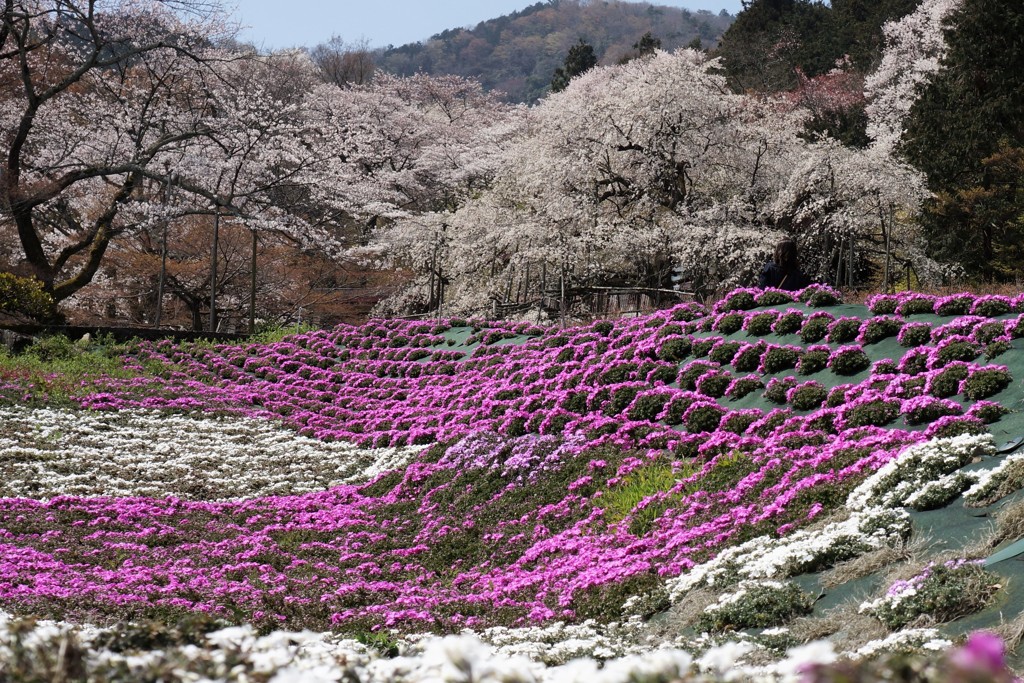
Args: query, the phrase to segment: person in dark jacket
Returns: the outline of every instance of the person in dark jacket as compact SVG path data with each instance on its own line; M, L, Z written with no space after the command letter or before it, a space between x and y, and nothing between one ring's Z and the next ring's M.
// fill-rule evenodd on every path
M798 252L796 242L790 238L785 238L776 245L772 260L765 265L760 275L759 284L761 288L771 287L791 291L800 290L810 284L810 280L800 271Z

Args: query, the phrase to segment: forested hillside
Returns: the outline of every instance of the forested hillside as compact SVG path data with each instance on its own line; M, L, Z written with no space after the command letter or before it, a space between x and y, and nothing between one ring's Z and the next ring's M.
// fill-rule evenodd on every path
M636 45L647 32L668 51L690 44L714 46L733 18L725 12L718 15L643 2L583 2L579 0L553 0L534 4L520 11L482 22L472 28L453 28L432 36L429 40L385 49L374 56L379 68L394 75L409 76L422 72L432 74L451 74L478 79L484 87L507 93L510 101L532 103L547 93L555 69L560 66L570 47L581 39L593 47L599 64L613 64L637 55Z

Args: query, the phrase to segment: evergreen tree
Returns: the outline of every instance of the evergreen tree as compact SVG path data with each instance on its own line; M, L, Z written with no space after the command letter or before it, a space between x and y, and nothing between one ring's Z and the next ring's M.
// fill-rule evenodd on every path
M551 83L551 92L562 92L572 79L596 66L597 58L593 47L580 38L578 43L571 47L564 61L563 66L556 68Z
M941 68L916 101L908 118L904 149L909 159L927 174L931 188L938 194L926 211L926 227L936 257L960 261L971 274L990 280L1005 280L1024 274L1018 247L1024 237L1020 218L1024 213L1024 197L1018 187L1024 155L1024 45L1019 38L1024 32L1024 5L999 0L964 0L959 9L948 16L946 38L949 46Z

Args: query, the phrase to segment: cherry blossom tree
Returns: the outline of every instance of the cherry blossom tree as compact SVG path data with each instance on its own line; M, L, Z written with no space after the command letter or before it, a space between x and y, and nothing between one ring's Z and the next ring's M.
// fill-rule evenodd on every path
M681 265L692 278L714 285L738 281L753 271L778 236L762 217L791 162L789 156L804 144L797 136L802 115L773 101L734 95L713 69L718 65L698 51L685 50L672 54L661 52L621 65L597 68L574 79L563 92L551 95L526 115L521 131L504 155L492 188L442 220L419 218L416 225L444 237L446 268L451 275L450 304L457 310L479 310L511 290L616 283L665 286L673 269ZM401 223L381 238L393 245L410 226Z
M919 94L919 88L940 68L940 60L948 48L943 33L943 20L961 5L962 0L924 0L914 12L895 22L886 23L883 28L886 44L879 67L866 79L865 88L869 101L867 108L869 136L875 145L889 151L895 150L901 142L907 117Z
M92 281L112 240L152 218L140 197L148 180L159 184L168 177L167 155L179 154L208 132L215 103L212 91L216 78L212 66L230 58L210 45L230 32L212 7L189 0L104 2L97 0L8 0L0 17L0 81L4 95L0 116L0 222L17 232L24 270L38 279L57 301L65 299Z

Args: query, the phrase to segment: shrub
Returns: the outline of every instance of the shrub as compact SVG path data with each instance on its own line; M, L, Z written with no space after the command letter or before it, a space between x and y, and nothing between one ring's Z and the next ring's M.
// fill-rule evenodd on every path
M772 374L794 368L800 359L801 350L795 347L787 346L770 346L762 357L760 369L765 373Z
M746 344L740 347L732 360L732 364L735 370L742 372L749 372L757 370L760 366L761 361L761 357L767 347L764 342L759 341L755 344Z
M668 366L660 365L649 372L645 380L651 384L671 384L677 380L679 369L674 365Z
M730 364L741 345L740 341L724 340L717 343L711 350L708 356L711 361L724 365Z
M852 341L856 339L859 333L862 324L860 319L853 317L842 317L832 322L828 328L828 341L834 343L844 343Z
M714 403L706 402L699 402L690 406L683 417L683 423L687 430L692 433L713 432L717 429L723 415L726 411L721 407Z
M713 370L717 369L718 366L708 361L696 360L686 365L680 373L678 377L679 386L684 389L692 391L696 390L696 383L698 378L702 375Z
M965 397L973 401L987 398L996 394L1008 387L1012 382L1012 377L1007 368L1003 367L994 367L975 370L963 381L962 392Z
M902 409L905 422L909 425L931 423L942 417L961 414L963 410L961 406L955 402L947 399L942 399L931 396L922 396L904 401Z
M847 376L856 374L870 367L871 361L861 348L856 346L847 346L839 349L830 355L828 366L835 374Z
M749 310L755 308L757 304L754 297L754 292L750 290L735 290L715 306L716 310L724 312L728 311L745 310Z
M883 358L876 362L872 368L872 375L879 376L889 376L899 374L899 368L897 362L891 359Z
M805 375L813 374L826 369L831 352L830 348L826 346L810 346L802 355L799 360L797 367L798 374Z
M737 313L724 313L717 317L713 325L714 330L722 334L732 334L738 331L742 328L744 321L744 315Z
M919 574L906 580L899 581L889 587L884 597L861 605L860 611L872 615L891 629L899 629L925 616L931 623L948 622L976 612L985 607L1002 582L998 576L985 570L981 561L956 560L941 564L931 563Z
M699 394L691 393L674 395L664 407L660 419L669 425L678 425L682 423L684 414L697 400L701 398Z
M805 343L815 343L825 339L828 333L828 327L835 319L833 315L823 312L816 312L807 318L800 332L801 340Z
M935 302L934 311L937 315L946 316L950 316L965 315L969 314L974 302L973 295L966 293L962 293L941 298Z
M781 305L787 303L791 303L795 301L795 297L787 291L771 288L769 288L754 296L757 306L770 306Z
M1001 321L990 321L977 326L970 335L973 341L983 346L987 345L996 339L1005 335L1005 323Z
M795 386L788 391L786 395L787 402L792 405L794 409L804 411L820 408L827 397L828 392L820 382L810 381Z
M56 314L56 305L50 294L44 291L42 283L34 279L20 277L9 273L0 273L0 313L40 320L52 319Z
M905 323L899 318L887 317L876 317L868 320L863 323L860 328L857 340L862 344L872 344L877 343L889 337L898 335Z
M813 284L803 289L799 294L799 300L804 303L812 307L822 307L836 305L842 303L842 296L838 291L826 285Z
M984 423L977 417L966 415L950 416L940 418L931 424L925 431L925 436L930 439L941 438L949 438L966 435L974 435L983 434L987 431Z
M742 581L732 593L721 596L718 602L705 609L698 620L698 628L709 633L750 628L763 628L782 625L796 617L812 613L813 598L791 582L765 581Z
M780 315L779 315L772 327L773 332L778 335L795 334L801 330L804 322L804 317L803 313L797 310L788 310Z
M728 412L720 421L719 429L740 435L744 434L751 425L763 416L762 410L754 409L748 409Z
M956 336L952 336L940 343L936 349L934 357L936 367L942 367L954 361L961 361L968 362L972 361L980 355L981 351L978 345L966 337Z
M891 423L900 415L900 402L892 399L877 398L869 400L860 400L840 410L844 429L848 429L865 426L883 426Z
M692 343L691 354L696 358L702 358L707 357L711 349L722 339L715 337L709 337L711 338L698 339L694 339Z
M634 421L655 421L671 398L672 394L665 391L648 391L637 394L627 413L628 419Z
M763 336L771 333L773 325L777 319L779 314L775 311L768 311L752 315L747 317L743 326L748 335L753 336Z
M849 390L851 389L853 385L847 384L843 384L834 387L829 391L826 400L826 406L830 408L837 408L845 404Z
M714 371L701 375L696 381L696 389L700 394L714 398L718 398L724 395L733 380L729 373Z
M689 356L692 347L692 343L689 337L677 337L667 337L660 347L657 354L659 359L670 362L680 362Z
M992 359L999 356L1013 348L1011 343L1004 339L997 339L986 346L984 352L986 359Z
M796 377L787 377L782 379L774 378L768 383L763 396L766 400L779 404L786 404L788 392L796 386L797 382Z
M900 330L897 338L900 345L911 348L925 345L931 342L931 325L924 323L906 323Z
M781 409L773 409L760 420L751 425L751 429L761 438L768 438L790 418L793 416L793 412L790 408Z
M919 314L930 314L934 312L935 300L935 296L920 294L913 294L903 300L896 309L897 314L904 316Z
M876 294L866 300L866 305L873 314L878 315L895 314L900 299L895 295L883 294Z
M987 425L996 422L1003 416L1013 411L997 403L983 400L974 404L969 410L967 414L980 420Z
M915 349L906 353L901 359L898 365L898 369L902 374L911 375L917 375L926 372L928 368L929 355L927 350L921 349Z
M752 375L734 379L727 389L725 395L732 400L738 400L751 393L764 388L764 384L761 378Z
M994 317L1010 313L1012 309L1012 301L1009 297L998 295L990 295L977 298L971 308L970 314L985 317Z
M959 362L951 364L942 370L933 374L928 383L926 391L933 396L940 398L946 398L958 394L960 390L960 384L969 374L969 368L966 363Z

